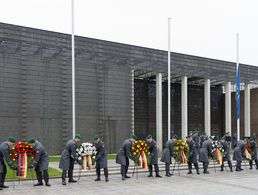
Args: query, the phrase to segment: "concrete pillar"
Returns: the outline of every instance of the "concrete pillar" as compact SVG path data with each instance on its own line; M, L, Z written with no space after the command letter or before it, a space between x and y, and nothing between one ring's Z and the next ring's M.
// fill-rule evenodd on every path
M229 136L230 135L232 134L231 123L231 82L227 82L225 86L225 130L226 132L224 133L229 132Z
M245 136L249 136L251 135L250 118L250 84L245 84L244 99L244 116L245 132Z
M131 70L131 132L134 133L134 70Z
M162 75L161 73L157 73L156 76L156 135L157 147L159 151L162 151Z
M210 104L210 79L205 79L204 88L204 110L205 126L204 124L205 128L205 133L210 136L211 134L211 130L210 125L211 121Z
M182 139L185 139L188 133L188 100L188 96L187 92L188 88L187 83L187 76L182 76L181 79L181 121L182 127L181 131Z

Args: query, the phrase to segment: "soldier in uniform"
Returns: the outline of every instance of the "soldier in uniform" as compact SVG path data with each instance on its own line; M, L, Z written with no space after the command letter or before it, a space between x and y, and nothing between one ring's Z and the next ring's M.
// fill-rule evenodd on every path
M203 169L204 169L203 173L205 174L209 174L208 170L209 162L209 156L211 156L212 147L212 143L210 139L209 139L207 135L203 135L202 139L203 141L201 145L199 156L199 161L203 163Z
M102 168L104 169L105 181L107 182L109 181L108 176L107 158L107 154L104 147L104 144L100 139L98 135L97 134L94 138L94 142L93 144L96 148L97 153L96 156L96 171L97 179L96 177L95 181L100 181L101 169Z
M17 167L12 160L9 155L10 146L14 146L16 142L15 138L9 136L7 141L3 142L0 146L0 189L4 188L8 188L8 186L4 185L5 180L7 172L7 169L5 163L5 161L12 170L17 170Z
M125 180L127 178L131 178L127 175L129 164L129 158L132 158L130 159L135 160L133 155L131 153L131 148L133 144L133 143L137 138L138 137L134 134L132 134L130 138L125 140L122 144L122 145L119 150L117 154L116 160L116 164L117 163L121 165L121 170L122 180Z
M68 172L68 178L69 178L68 182L71 183L77 182L77 181L73 179L73 172L75 160L80 166L82 163L78 158L76 151L76 150L78 146L78 141L79 143L81 139L81 135L77 133L74 138L74 139L69 140L66 144L65 148L62 153L61 156L59 164L59 168L62 169L62 184L65 185L66 185L66 180L67 170Z
M166 176L168 177L170 177L174 174L170 173L170 164L172 163L171 158L172 157L174 156L174 146L177 139L177 137L176 136L172 136L170 140L168 140L165 146L165 148L162 152L161 159L162 162L165 162L165 166Z
M224 171L224 162L228 161L227 162L230 169L230 172L233 172L232 164L230 156L230 142L231 138L228 133L227 135L226 133L225 137L224 135L220 141L221 144L223 149L224 149L223 157L222 161L221 170L219 171Z
M256 168L257 169L258 169L258 165L257 154L257 145L256 140L252 137L254 136L250 137L249 141L248 141L252 150L251 156L252 158L253 159L249 160L250 169L252 169L253 161L255 162Z
M244 157L245 159L245 152L246 144L246 140L239 140L237 143L236 147L234 148L233 159L233 160L237 161L236 170L237 171L242 171L243 169L241 168L241 164Z
M200 139L199 132L197 131L192 135L192 139L195 143L196 148L197 150L198 155L199 153L201 140Z
M199 172L199 168L197 158L198 150L196 145L191 135L189 135L186 137L187 141L186 142L189 146L190 152L188 160L188 169L190 171L186 174L192 174L192 164L194 164L194 166L198 175L200 174Z
M35 158L29 166L29 169L31 169L35 168L36 175L37 177L38 183L34 184L34 186L41 186L43 185L42 178L42 172L45 183L46 186L50 187L49 180L48 168L49 162L48 154L45 150L43 145L39 141L32 138L28 140L28 144L29 142L31 144L36 155Z
M154 169L156 173L156 177L162 178L161 177L159 174L158 159L158 152L157 147L155 139L154 141L151 135L148 135L146 138L146 142L150 149L151 155L151 157L150 162L148 166L149 170L149 176L147 177L151 177L153 176L152 174L153 170L153 166L154 164Z

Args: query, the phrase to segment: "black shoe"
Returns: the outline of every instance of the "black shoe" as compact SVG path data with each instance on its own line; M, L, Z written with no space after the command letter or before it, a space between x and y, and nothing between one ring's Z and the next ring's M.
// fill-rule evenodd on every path
M66 185L66 181L62 181L62 185Z
M190 171L186 174L192 174L192 171Z
M230 171L231 172L233 172L232 168Z
M156 174L156 177L161 178L162 178L162 176L158 174Z
M164 176L171 177L171 175L169 174L167 174Z
M150 174L146 177L154 177L152 176L154 175Z
M106 182L109 182L109 180L107 176L105 179Z
M238 171L239 172L243 170L239 169L235 169L235 171Z
M205 171L207 172L202 172L205 174L209 174L209 171Z
M223 172L225 170L221 169L219 171Z
M72 179L67 182L71 183L76 183L77 181L73 179Z
M171 173L168 174L171 176L173 176L173 174Z
M50 187L51 185L48 181L47 183L46 181L45 186Z
M9 188L9 186L3 185L1 185L0 188Z
M37 186L43 186L43 183L41 182L39 182L33 185L36 187Z
M123 175L122 178L123 182L125 179L125 177Z
M102 181L100 180L102 179L98 178L93 181Z
M126 175L125 178L132 178L130 176Z
M198 170L197 175L200 175L200 172Z
M252 170L254 168L251 167L248 169Z

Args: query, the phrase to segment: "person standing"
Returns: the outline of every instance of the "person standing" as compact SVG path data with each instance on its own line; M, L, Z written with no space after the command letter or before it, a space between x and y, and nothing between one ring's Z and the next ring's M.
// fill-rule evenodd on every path
M252 169L253 163L254 160L256 167L256 169L258 169L258 165L257 154L257 145L256 140L253 136L251 137L250 137L249 141L248 141L250 145L252 153L251 154L252 159L250 160L249 161L250 169Z
M96 148L97 153L96 156L96 171L97 179L96 177L95 181L100 181L101 172L101 168L105 169L104 170L105 180L107 182L109 181L108 176L107 159L107 154L104 147L104 144L100 139L98 135L97 134L94 138L94 142L93 144Z
M209 156L211 156L212 147L212 143L210 139L209 139L207 135L203 135L202 141L203 139L203 141L201 145L199 156L199 161L203 163L203 169L204 169L203 173L205 174L209 174L208 168L209 164Z
M189 172L186 174L192 174L192 164L194 164L194 166L198 175L200 174L199 172L199 168L197 160L198 151L195 141L193 140L191 135L189 135L186 137L187 141L186 142L189 146L190 152L188 160L188 168Z
M230 143L229 141L231 137L229 135L225 135L225 137L224 135L220 141L221 145L222 145L222 149L224 150L222 161L221 170L219 171L224 171L224 162L228 161L227 162L230 169L230 172L233 172L232 161L231 163L230 152Z
M127 178L131 178L127 175L129 164L129 158L132 158L130 159L135 160L134 157L131 152L131 148L133 144L133 143L137 138L138 137L134 134L132 134L130 138L125 140L122 144L122 145L119 150L117 154L116 160L116 164L117 163L121 165L121 170L122 180L125 180Z
M171 159L174 155L174 146L177 139L177 137L176 136L172 136L170 140L168 140L165 146L165 148L162 152L161 159L162 162L165 162L165 166L166 176L168 177L170 177L174 174L170 173L170 164L172 163Z
M192 135L192 139L195 143L195 146L197 150L197 154L199 154L201 140L200 139L200 134L198 130Z
M4 188L8 188L8 186L4 185L7 172L7 168L5 164L5 162L7 163L9 167L13 170L17 170L17 166L14 163L10 157L9 153L10 147L10 146L14 146L16 142L15 138L11 136L9 136L7 141L3 142L0 146L0 189Z
M146 138L146 142L150 149L151 157L150 162L148 166L149 170L149 176L147 177L151 177L153 176L152 174L153 170L153 166L154 164L154 169L156 173L156 177L161 178L160 173L159 175L158 159L158 152L157 147L155 139L154 141L151 135L148 135Z
M29 169L31 169L35 168L36 176L38 181L39 182L33 185L35 186L42 186L43 184L42 180L44 178L45 184L46 186L50 187L48 169L49 161L48 154L45 150L43 145L39 141L32 138L28 140L28 143L30 143L32 147L32 148L36 155L35 158L29 166ZM43 174L43 178L42 177L42 172Z
M233 159L233 160L237 161L236 170L237 171L242 171L243 169L241 167L242 160L245 158L245 152L246 144L246 140L239 140L237 143L236 147L234 148Z
M59 168L62 169L62 184L65 185L66 185L66 180L67 170L68 172L68 178L69 178L68 182L71 183L77 182L77 181L73 179L73 174L74 164L76 160L80 166L82 163L78 158L76 151L76 150L78 146L78 141L79 143L81 139L81 135L78 133L76 133L74 139L69 140L66 144L65 148L62 153L61 156L59 164Z

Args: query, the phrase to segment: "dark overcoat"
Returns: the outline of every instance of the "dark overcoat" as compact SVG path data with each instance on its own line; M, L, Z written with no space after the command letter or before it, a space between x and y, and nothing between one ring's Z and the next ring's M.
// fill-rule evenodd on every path
M252 150L252 155L251 153L252 159L253 160L257 160L257 147L256 140L255 142L254 140L250 142Z
M74 160L78 161L78 157L76 151L76 150L78 146L77 142L76 141L72 139L73 140L69 140L66 144L65 148L62 153L61 156L59 164L59 168L63 170L69 170L70 166L70 164L74 162Z
M105 150L104 143L101 141L100 141L97 143L92 144L96 147L97 154L96 155L96 163L98 163L100 168L107 168L107 154Z
M188 159L189 163L197 163L197 157L198 153L195 141L191 140L189 143L187 140L187 145L188 143L190 151L189 153L189 157Z
M158 163L158 152L156 142L157 141L153 140L150 142L146 141L148 142L146 142L150 149L151 155L151 157L149 165L159 164Z
M239 140L237 143L236 147L234 149L233 156L233 160L240 162L242 162L242 159L244 155L245 157L244 151L245 153L245 142L243 140Z
M172 156L173 158L174 152L174 144L171 139L169 140L168 140L166 144L164 149L163 149L161 157L161 161L167 163L171 164L172 163L171 158Z
M49 161L48 154L45 150L43 145L38 141L36 140L35 144L35 148L34 146L33 149L36 154L35 158L32 162L32 164L35 168L37 166L39 167L39 171L47 170L48 169Z
M202 144L200 150L199 157L199 161L201 162L205 162L205 163L209 162L209 156L211 156L212 147L212 143L211 140L205 140Z
M116 160L116 164L117 162L118 164L126 166L126 162L129 160L129 156L131 159L132 157L131 151L132 143L129 139L126 139L122 144L122 145L119 150L117 154Z
M4 167L4 160L8 165L9 167L13 169L15 167L14 163L10 157L9 152L10 148L7 141L6 141L1 144L0 145L0 173L3 173L4 169L3 171Z
M224 148L223 159L224 163L226 161L230 161L231 160L230 157L230 147L229 142L228 142L225 140L221 140L220 142L222 146L223 150Z

